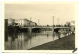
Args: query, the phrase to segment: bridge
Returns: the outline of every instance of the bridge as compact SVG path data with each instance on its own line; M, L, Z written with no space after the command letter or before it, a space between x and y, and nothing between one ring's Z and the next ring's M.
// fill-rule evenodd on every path
M33 27L19 27L22 28L53 28L53 26L33 26L35 27L31 26ZM67 28L71 28L69 27L54 27L54 29L59 28L66 29Z
M42 29L52 29L52 31L58 31L60 29L68 29L68 30L72 27L67 27L59 26L61 27L57 26L53 27L54 26L32 26L30 27L19 27L22 29L28 29L30 33L31 31L32 33L32 30L38 31Z

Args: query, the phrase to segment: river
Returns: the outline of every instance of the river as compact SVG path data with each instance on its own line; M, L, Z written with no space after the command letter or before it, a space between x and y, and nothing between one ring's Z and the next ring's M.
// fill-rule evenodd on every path
M58 39L58 36L55 32L53 35L51 31L43 31L45 32L38 33L34 33L20 32L15 32L17 33L12 32L7 34L7 37L5 37L5 50L26 50L36 46L38 46L51 41L54 41ZM60 34L60 36L61 38L65 36L64 34Z

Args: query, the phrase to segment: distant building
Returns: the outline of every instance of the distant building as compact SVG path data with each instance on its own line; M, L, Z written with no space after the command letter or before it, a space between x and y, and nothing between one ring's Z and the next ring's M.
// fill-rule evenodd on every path
M5 21L5 25L7 26L14 25L15 21L14 19L11 18L3 20Z
M10 18L8 20L8 26L13 25L14 25L15 21L14 19Z
M19 26L18 23L19 20L17 19L15 19L15 26Z
M27 25L27 20L25 19L19 19L15 22L18 23L19 26L23 26L23 27Z
M5 19L5 27L10 26L17 26L24 27L35 26L38 24L27 19L16 19L8 18L10 19Z
M71 25L75 25L75 21L71 21Z
M36 23L31 21L27 19L15 19L15 24L21 27L25 27L32 26L38 25Z
M37 26L37 23L33 22L30 22L31 26Z
M8 19L5 19L4 22L4 27L7 28L8 24Z
M75 32L75 21L71 21L71 31Z

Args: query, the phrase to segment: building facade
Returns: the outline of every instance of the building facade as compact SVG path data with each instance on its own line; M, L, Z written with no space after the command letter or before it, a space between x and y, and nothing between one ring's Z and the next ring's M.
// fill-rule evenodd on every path
M25 27L34 26L38 24L27 19L15 19L15 24L21 27Z
M5 28L9 27L8 26L8 19L5 19L4 24Z
M14 25L15 21L14 19L10 18L8 20L8 26Z
M24 26L25 20L23 19L15 19L15 25L18 26Z
M71 31L74 32L75 32L75 21L71 21Z

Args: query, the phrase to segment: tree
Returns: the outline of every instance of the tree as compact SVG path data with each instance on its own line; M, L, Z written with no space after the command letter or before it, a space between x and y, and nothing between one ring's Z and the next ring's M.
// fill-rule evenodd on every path
M66 22L66 25L69 26L72 24L70 22Z
M65 27L68 25L64 24L64 28Z

